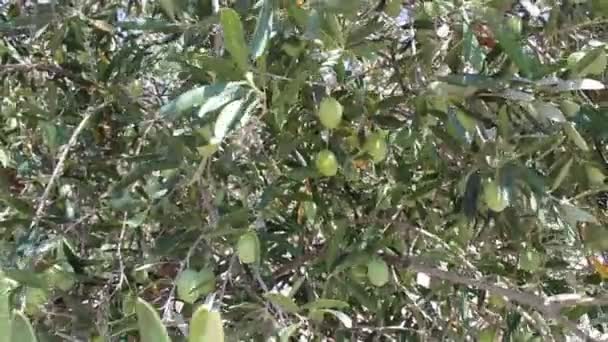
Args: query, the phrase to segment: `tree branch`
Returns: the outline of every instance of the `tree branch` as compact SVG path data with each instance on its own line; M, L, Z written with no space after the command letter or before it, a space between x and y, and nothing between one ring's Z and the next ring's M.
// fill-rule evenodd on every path
M489 283L483 280L475 279L470 277L428 266L411 257L388 256L384 256L385 260L391 264L407 268L411 270L427 274L428 275L451 283L464 285L487 291L491 293L503 296L516 303L528 306L538 311L547 317L555 320L570 330L577 336L581 338L585 341L597 341L578 328L575 324L563 317L560 312L561 306L555 302L547 301L539 296L531 293L504 287Z
M59 154L57 164L45 189L40 199L33 219L30 225L30 237L32 236L43 215L46 208L46 203L53 187L58 178L60 177L64 170L64 165L70 150L76 145L79 135L86 126L88 122L96 113L107 105L105 102L94 108L87 113L73 132L66 146L64 146L63 151Z

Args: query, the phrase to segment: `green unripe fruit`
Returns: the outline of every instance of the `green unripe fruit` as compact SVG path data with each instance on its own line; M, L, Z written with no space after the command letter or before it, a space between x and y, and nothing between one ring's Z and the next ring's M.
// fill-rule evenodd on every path
M48 299L48 294L46 290L40 288L36 288L28 287L25 291L25 311L27 314L35 316L42 312L43 306L47 303Z
M328 150L324 150L319 152L316 159L315 164L317 169L320 174L327 177L331 177L337 175L338 165L337 159L333 152Z
M497 333L496 329L492 327L488 327L484 329L479 333L477 341L481 342L494 342L496 341Z
M505 189L501 187L494 181L489 181L484 185L483 194L483 198L488 207L492 210L496 212L501 212L508 206L509 202L508 195Z
M199 273L191 269L186 269L179 274L176 279L176 285L177 297L184 302L192 304L198 299L200 295L196 288L199 286Z
M239 259L242 263L247 264L255 263L259 260L260 248L260 243L257 234L254 232L248 232L240 237L237 244L237 251Z
M321 101L318 114L320 119L321 124L325 127L329 129L334 129L338 127L342 119L343 112L343 108L341 104L335 99L331 97L326 97Z
M507 20L507 25L511 31L517 35L521 35L522 29L522 21L520 17L516 16L510 16Z
M590 184L595 185L603 185L606 177L602 171L598 168L594 166L588 165L585 168L587 176L588 179Z
M367 263L367 276L371 284L375 286L380 287L386 284L389 280L389 270L388 266L384 260L378 258L374 258Z
M45 271L45 276L47 283L50 287L59 289L63 291L69 291L73 287L75 283L75 279L73 269L70 264L66 263L58 264L52 266Z
M367 278L367 267L364 265L355 265L357 266L353 266L350 270L350 275L352 279L359 283L363 283Z
M580 105L579 105L573 101L569 100L563 100L560 105L560 108L565 115L569 117L573 117L578 113L580 109Z
M386 157L388 152L388 147L384 135L380 133L374 133L367 138L363 147L366 152L371 156L373 161L376 163L383 161Z
M501 309L505 307L507 303L507 302L504 296L499 295L495 294L492 294L489 298L489 302L490 306L495 307L493 308Z
M541 267L543 263L541 254L532 248L521 251L519 257L519 268L526 271L531 272L535 272Z
M199 283L197 289L200 295L206 295L210 293L215 290L215 275L212 269L208 268L203 268L198 274L199 277L198 280Z

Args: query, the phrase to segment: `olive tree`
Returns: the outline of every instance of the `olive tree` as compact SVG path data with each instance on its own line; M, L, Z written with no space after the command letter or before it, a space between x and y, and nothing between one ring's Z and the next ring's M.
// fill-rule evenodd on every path
M608 10L604 0L436 0L432 1L296 0L139 0L57 1L0 1L0 165L0 279L0 332L0 341L108 340L172 341L309 340L477 340L481 341L600 340L607 328L605 280L608 275L606 216L608 189L605 182L608 124L605 84Z

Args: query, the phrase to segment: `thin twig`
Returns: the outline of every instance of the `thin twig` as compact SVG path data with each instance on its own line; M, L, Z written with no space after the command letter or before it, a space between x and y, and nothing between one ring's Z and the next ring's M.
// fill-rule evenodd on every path
M264 292L269 293L270 292L268 287L263 280L260 275L259 270L255 265L253 268L253 274L256 281ZM271 303L265 302L267 309L270 305L272 307L278 316L279 320L279 323L285 326L286 320L285 315L281 308L278 306Z
M117 246L117 257L119 264L119 281L113 292L110 294L109 299L110 299L122 288L123 282L127 281L128 286L128 281L124 273L125 267L122 254L122 245L124 238L126 230L127 224L127 213L125 213L123 217L123 222Z
M229 265L225 273L225 278L223 281L218 294L218 308L219 306L220 308L224 298L227 285L227 283L232 279L231 275L233 266L236 264L237 260L237 255L235 252L230 259Z
M172 305L174 301L176 289L176 283L174 282L168 295L167 300L163 308L163 321L169 321L173 320L173 315ZM189 249L185 258L180 262L180 266L177 273L178 275L185 270L189 260L194 252L203 241L206 235L201 234Z
M40 199L34 216L30 225L30 234L33 234L34 230L39 223L43 215L46 208L46 203L53 187L58 178L60 177L64 170L64 165L70 150L76 145L79 135L92 117L100 110L106 106L106 102L96 107L84 116L80 123L74 131L68 142L68 143L60 154L55 168L47 185Z
M87 80L76 74L68 70L56 65L45 63L35 63L31 64L8 64L0 65L0 76L7 73L20 72L24 72L39 71L56 74L57 75L68 79L75 83L83 86L92 87L96 87L96 84L94 82Z

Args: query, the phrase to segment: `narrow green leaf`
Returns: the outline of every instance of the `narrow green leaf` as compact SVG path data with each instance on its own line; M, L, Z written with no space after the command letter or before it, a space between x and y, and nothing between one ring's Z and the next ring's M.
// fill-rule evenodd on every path
M173 120L177 119L187 111L202 105L206 101L211 98L225 92L230 88L235 87L235 83L229 82L231 83L217 83L219 84L201 86L188 91L182 94L172 101L164 105L160 110L161 116L168 120Z
M528 77L536 75L541 71L541 65L535 57L525 52L516 33L509 29L508 25L494 25L493 28L496 38L503 50L524 75ZM494 18L493 22L499 19Z
M295 334L300 327L302 323L296 323L298 324L293 324L289 326L282 328L279 333L280 342L289 342L291 337Z
M166 329L154 307L142 299L138 297L136 304L137 321L141 342L171 342Z
M10 295L9 290L1 270L0 273L0 342L11 342L11 338L10 334L11 330L10 303Z
M585 90L602 90L606 88L602 82L592 79L577 79L573 80L561 80L551 89L558 92L574 91Z
M250 48L252 56L255 59L259 58L264 53L272 32L274 20L274 15L273 0L263 0L263 3L252 39Z
M267 299L273 304L279 307L283 310L289 313L297 313L300 309L293 299L277 293L268 293L263 296Z
M120 21L113 24L122 29L127 30L139 30L144 31L166 33L166 34L183 32L187 26L176 23L169 22L165 19L159 19L147 18L149 19L130 20Z
M577 62L572 65L571 69L573 73L583 76L591 74L594 75L603 73L606 66L606 55L605 48L602 46L586 52L576 52L571 55L568 60L569 64L575 61ZM585 56L577 60L576 56L580 54Z
M224 342L224 332L220 313L216 311L211 311L205 306L201 306L194 312L190 325L190 335L188 339L189 342L206 342L210 341L219 342Z
M340 311L333 310L327 309L320 309L319 311L331 314L332 315L338 319L346 328L351 328L352 326L352 319L346 314Z
M572 226L575 226L578 222L597 223L597 219L590 213L584 210L565 202L561 204L560 209L561 212L565 221Z
M25 285L29 287L42 288L46 288L46 284L40 275L34 272L29 270L11 269L4 269L4 273L6 278L12 279L16 281L22 285Z
M203 118L207 114L216 110L224 106L232 101L237 100L242 94L241 90L242 90L241 86L237 83L229 83L222 92L218 94L207 99L200 108L198 112L198 117Z
M354 28L350 31L346 40L346 47L352 47L364 41L370 34L375 33L382 29L383 23L379 21L370 20L364 24Z
M212 143L216 144L220 143L229 132L235 120L242 112L243 105L245 101L244 99L240 99L232 102L225 106L220 113L215 124L214 129L214 137Z
M18 311L15 311L13 316L11 332L11 337L12 341L27 342L37 342L36 334L28 318L22 313Z
M536 112L532 114L537 114L540 118L551 121L558 122L565 122L566 118L560 109L555 105L551 103L547 102L539 101L535 101L533 105L535 111Z
M302 309L310 310L319 309L344 309L349 307L348 303L340 300L330 299L324 299L322 298L315 301L302 306Z
M244 35L244 31L241 20L237 12L229 8L223 8L220 13L220 20L223 30L226 49L230 52L231 56L239 68L243 71L247 70L249 65L248 58L248 50Z
M569 158L569 159L561 168L551 187L551 191L553 191L558 188L563 182L570 172L570 170L574 160L573 158Z

